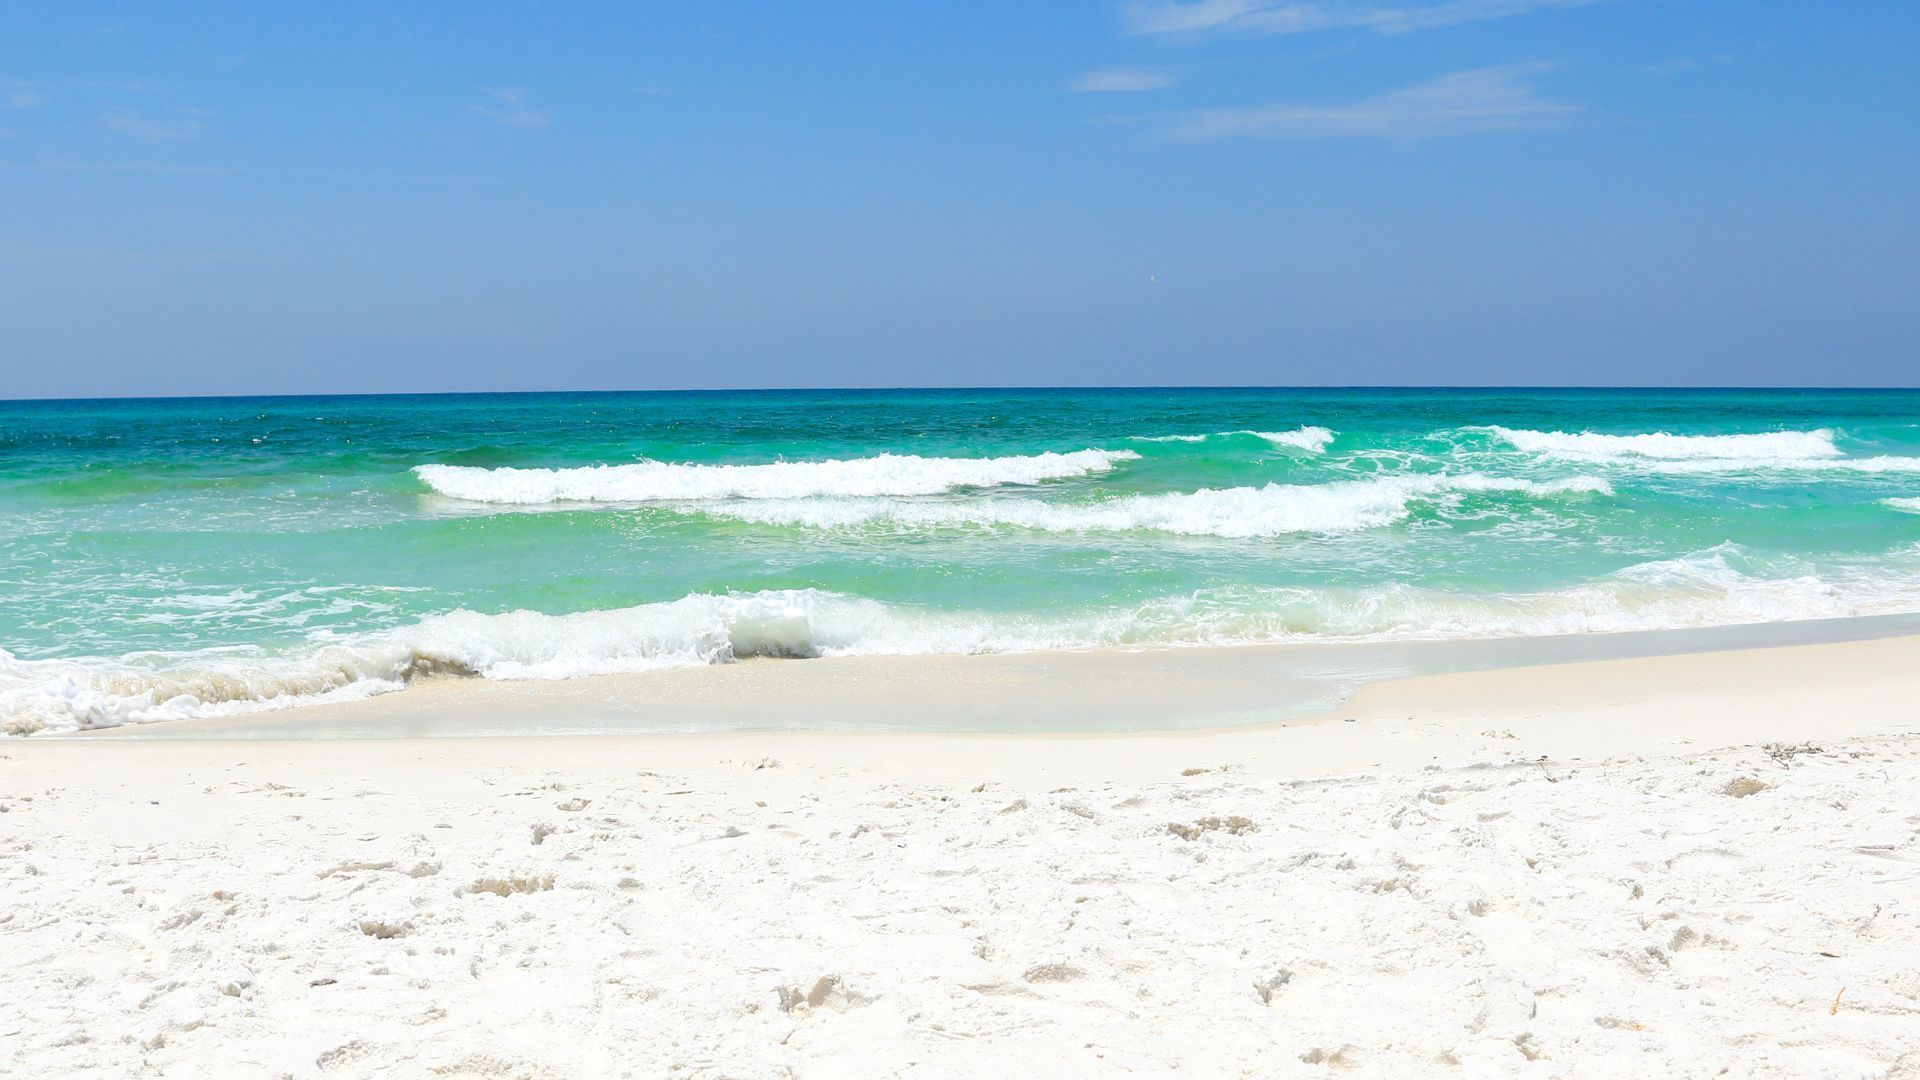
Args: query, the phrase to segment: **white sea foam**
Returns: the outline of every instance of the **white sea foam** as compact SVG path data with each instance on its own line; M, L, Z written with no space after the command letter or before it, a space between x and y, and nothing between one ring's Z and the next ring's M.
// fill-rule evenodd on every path
M1920 513L1920 497L1896 497L1883 500L1884 505L1897 510L1916 513Z
M1476 493L1509 493L1537 497L1571 494L1613 494L1608 482L1588 476L1552 482L1464 474L1400 476L1312 485L1269 485L1121 497L1082 504L1031 499L919 500L889 499L800 499L690 505L685 510L728 519L783 526L841 528L880 524L912 528L1011 527L1058 533L1146 531L1188 536L1251 538L1300 533L1344 533L1390 525L1409 516L1412 502Z
M394 690L418 675L439 672L511 679L561 678L723 662L742 656L809 656L840 641L816 633L814 607L825 596L838 617L828 624L858 629L860 612L880 605L804 591L721 596L697 594L674 601L623 609L554 615L523 611L491 615L459 610L383 634L337 639L318 634L311 649L284 657L212 652L186 656L138 655L119 660L21 659L0 649L0 730L92 728L272 708Z
M1865 458L1702 459L1650 461L1636 464L1639 471L1667 475L1695 475L1737 473L1836 473L1891 474L1920 473L1920 457L1883 455Z
M1518 430L1495 426L1484 429L1515 448L1556 460L1631 468L1637 472L1670 475L1694 475L1778 472L1782 473L1845 472L1868 474L1920 473L1920 457L1885 455L1860 458L1844 457L1829 429L1748 434L1689 436L1665 434L1611 435Z
M1737 549L1725 546L1688 557L1641 564L1587 584L1533 593L1450 592L1401 584L1353 588L1231 587L1162 598L1133 606L1034 615L936 611L814 590L694 596L622 609L565 614L452 612L383 634L315 641L305 650L278 656L215 653L111 659L23 659L0 650L0 731L70 730L281 708L392 691L424 673L458 673L498 679L554 679L726 662L743 657L1013 652L1110 647L1511 636L1672 628L1854 616L1913 610L1920 605L1920 570L1867 566L1821 572L1790 567L1763 577L1749 572Z
M1869 564L1818 569L1802 565L1778 566L1756 573L1736 545L1726 544L1682 557L1636 564L1588 583L1534 592L1453 592L1398 583L1345 589L1289 587L1230 587L1152 602L1130 613L1122 644L1174 640L1204 644L1248 643L1293 640L1358 641L1504 637L1674 629L1853 617L1908 612L1920 607L1920 567L1910 561L1899 567Z
M1133 441L1199 443L1210 439L1243 436L1259 438L1277 446L1314 453L1323 452L1336 436L1329 428L1315 426L1304 426L1295 430L1271 432L1250 430L1225 431L1206 434L1180 434L1157 436L1135 436Z
M1494 426L1485 429L1517 449L1560 459L1591 461L1650 459L1662 461L1703 460L1761 463L1840 458L1832 429L1720 435L1680 435L1661 433L1622 435L1534 431Z
M1232 433L1251 435L1279 446L1303 450L1314 453L1323 452L1335 437L1335 433L1325 427L1307 426L1295 430L1280 432L1242 431Z
M423 483L441 495L473 502L508 504L539 504L561 502L639 502L679 500L796 498L822 496L855 497L930 495L971 488L1034 484L1101 473L1140 455L1124 450L1089 449L1072 452L984 458L927 457L887 454L867 458L740 465L680 464L654 461L569 468L486 468L432 464L417 466L413 471Z

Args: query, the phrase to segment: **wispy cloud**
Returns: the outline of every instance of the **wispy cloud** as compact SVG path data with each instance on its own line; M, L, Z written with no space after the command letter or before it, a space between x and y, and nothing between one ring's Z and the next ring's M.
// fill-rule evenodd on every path
M1551 65L1527 63L1463 71L1356 102L1341 105L1273 104L1249 107L1198 110L1185 115L1169 130L1173 137L1189 140L1232 138L1367 138L1417 140L1488 133L1540 130L1565 126L1579 110L1577 106L1539 96L1529 81Z
M41 106L46 101L37 84L17 79L0 80L0 108L15 109L29 109Z
M118 133L149 141L174 141L197 137L205 128L207 119L213 115L210 111L184 108L159 116L137 114L125 111L109 112L102 122L108 129Z
M1187 35L1211 32L1234 32L1258 34L1294 34L1361 28L1383 34L1399 34L1462 23L1511 17L1543 9L1583 6L1596 0L1432 0L1422 3L1381 3L1364 0L1125 0L1120 15L1129 33L1151 35Z
M484 90L491 100L485 103L472 106L474 111L500 123L520 127L544 127L550 123L550 117L544 112L533 107L529 100L529 92L523 87L497 87Z
M1097 93L1127 93L1157 90L1173 85L1176 80L1171 74L1159 70L1133 67L1111 67L1086 71L1071 82L1067 88L1074 92Z

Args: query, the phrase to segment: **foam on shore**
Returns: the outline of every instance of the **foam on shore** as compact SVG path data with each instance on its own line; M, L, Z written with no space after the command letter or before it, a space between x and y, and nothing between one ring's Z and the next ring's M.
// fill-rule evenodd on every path
M380 633L343 636L316 634L307 645L277 654L232 650L85 658L27 658L0 651L0 732L66 731L277 709L395 691L426 675L459 675L508 680L548 680L719 664L756 657L909 656L1303 642L1354 642L1519 637L1704 627L1887 614L1920 608L1920 574L1894 578L1878 572L1757 576L1735 550L1717 549L1685 558L1637 564L1589 585L1530 593L1460 593L1403 585L1340 589L1233 587L1155 598L1124 609L1067 610L1051 616L938 611L811 589L691 595L669 602L569 613L453 611Z

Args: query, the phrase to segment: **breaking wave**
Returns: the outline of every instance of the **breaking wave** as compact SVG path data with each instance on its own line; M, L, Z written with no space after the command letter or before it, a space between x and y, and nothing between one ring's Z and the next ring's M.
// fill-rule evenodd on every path
M1668 475L1694 475L1781 472L1787 473L1844 472L1868 474L1920 472L1920 457L1883 455L1859 458L1845 458L1831 429L1731 435L1675 435L1664 433L1625 435L1529 431L1495 426L1481 429L1520 450L1559 461L1628 467L1638 472Z
M1329 428L1315 426L1304 426L1290 431L1268 432L1249 430L1241 430L1199 434L1178 434L1158 436L1134 436L1132 441L1199 443L1210 439L1243 436L1259 438L1277 446L1315 453L1323 452L1336 436Z
M554 679L716 663L749 656L811 656L840 642L815 630L816 608L831 606L842 616L842 598L805 591L720 596L697 594L674 601L622 609L554 615L525 611L488 615L460 609L382 634L338 640L319 639L308 651L286 656L203 654L196 656L137 655L118 661L20 659L0 649L0 723L13 730L88 728L268 709L394 691L418 676L440 673L507 679ZM856 617L839 620L854 629L861 621Z
M1881 455L1867 458L1788 458L1764 460L1732 459L1705 459L1650 462L1642 467L1643 471L1669 475L1695 475L1719 473L1775 472L1794 473L1828 472L1847 472L1867 474L1891 474L1920 473L1920 457Z
M1412 502L1477 493L1505 493L1536 497L1575 494L1612 495L1608 482L1591 476L1548 482L1465 474L1404 476L1311 485L1269 485L1119 497L1091 503L1067 503L1025 499L926 501L895 499L800 499L690 506L685 509L712 517L780 526L843 528L879 524L923 528L962 527L1015 527L1056 533L1145 531L1187 536L1254 538L1299 533L1337 534L1387 526L1410 516Z
M984 458L926 457L890 454L854 459L738 465L684 464L653 461L568 468L489 468L428 464L415 467L414 474L437 494L472 502L525 505L564 502L646 502L740 498L749 499L933 495L969 488L1036 484L1103 473L1140 455L1124 450L1089 449L1072 452Z
M1282 432L1240 431L1231 433L1238 435L1251 435L1276 445L1318 453L1324 451L1334 438L1336 434L1325 427L1309 426L1290 431Z
M1519 450L1567 460L1592 461L1643 460L1673 461L1709 459L1719 461L1769 462L1840 458L1832 429L1745 434L1709 435L1677 435L1666 433L1619 435L1533 431L1494 426L1484 429Z
M1656 629L1857 616L1913 609L1920 601L1920 574L1878 569L1758 576L1741 569L1739 550L1725 546L1684 558L1639 564L1586 584L1539 592L1453 592L1404 584L1335 588L1253 586L1205 589L1130 606L1037 615L939 611L814 590L692 595L670 602L558 615L521 611L492 615L459 610L380 634L334 640L318 638L303 650L280 655L146 654L117 659L24 659L0 650L0 731L61 731L274 709L390 692L425 674L456 674L498 679L553 679L730 662L739 658L978 653L1121 647L1510 636Z

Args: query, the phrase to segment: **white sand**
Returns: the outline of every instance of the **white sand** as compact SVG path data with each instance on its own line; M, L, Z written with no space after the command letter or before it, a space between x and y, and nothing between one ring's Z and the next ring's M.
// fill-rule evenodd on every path
M0 1071L9 1075L462 1076L1324 1075L1729 1076L1920 1076L1920 638L1432 677L1370 688L1327 719L1244 732L1119 737L802 734L301 742L7 741L0 751ZM1768 740L1816 743L1818 751L1768 754Z

